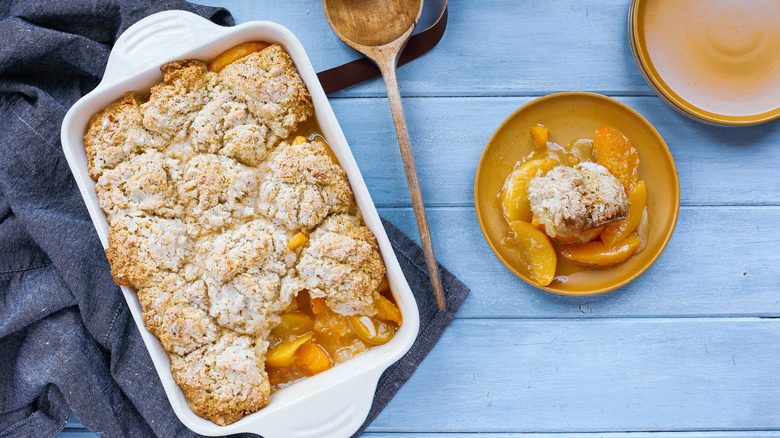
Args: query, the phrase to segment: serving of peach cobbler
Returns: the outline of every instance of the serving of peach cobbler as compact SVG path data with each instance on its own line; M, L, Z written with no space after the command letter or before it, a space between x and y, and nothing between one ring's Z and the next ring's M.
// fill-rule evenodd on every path
M157 337L170 358L171 372L193 412L220 425L230 424L268 404L271 393L298 380L326 370L394 337L403 319L394 300L376 238L363 221L344 170L318 129L311 97L287 52L279 45L251 41L228 50L207 63L199 60L179 60L162 65L163 82L142 93L129 92L90 119L84 139L90 174L109 225L109 246L106 251L116 283L136 290L146 328Z
M634 254L642 251L647 241L646 183L639 179L639 155L629 140L620 131L605 125L596 130L592 139L575 139L565 146L549 141L549 129L538 124L530 128L534 151L519 161L506 179L499 195L503 215L511 230L514 243L522 248L532 280L539 286L546 286L553 282L561 264L567 264L568 272L611 266L624 262Z

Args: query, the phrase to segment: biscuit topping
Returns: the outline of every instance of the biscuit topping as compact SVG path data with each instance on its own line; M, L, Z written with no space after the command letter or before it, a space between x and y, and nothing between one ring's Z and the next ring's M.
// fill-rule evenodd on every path
M555 167L544 176L533 178L528 187L528 196L532 212L545 227L546 233L551 236L570 236L627 217L629 205L622 184L601 165L591 162L583 162L573 167L563 166Z
M136 289L145 325L171 357L171 371L193 412L220 425L229 424L267 405L271 393L265 357L271 330L282 321L281 314L297 307L296 294L324 298L331 310L346 315L375 315L375 302L385 270L373 233L361 222L347 177L325 142L321 138L292 137L297 128L314 114L311 98L289 55L277 44L234 61L217 73L208 71L205 63L197 60L175 61L162 66L163 79L145 98L128 93L91 119L84 140L91 177L95 180L99 202L109 221L109 247L106 251L116 283ZM301 364L323 371L332 365L326 353L313 342Z

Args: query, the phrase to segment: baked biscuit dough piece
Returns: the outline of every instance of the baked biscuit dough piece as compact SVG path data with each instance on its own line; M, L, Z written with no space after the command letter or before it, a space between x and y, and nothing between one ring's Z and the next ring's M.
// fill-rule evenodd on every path
M182 355L190 352L204 345L216 342L220 332L219 328L207 313L208 301L205 282L201 280L188 281L183 277L177 274L168 274L159 284L149 287L140 289L137 294L143 310L143 321L146 328L159 339L164 349L169 352Z
M201 108L208 102L210 90L216 85L216 75L207 71L205 62L195 60L182 60L165 64L160 67L164 77L164 82L156 85L151 88L149 99L140 106L143 116L142 123L146 129L170 141L178 141L187 136L187 129Z
M607 169L600 165L592 162L583 162L573 167L561 166L555 167L544 176L534 178L529 182L528 195L531 209L541 224L545 226L546 233L551 236L570 236L627 217L629 205L622 183L609 173Z
M161 153L155 150L151 150L142 154L133 156L122 162L113 169L106 169L97 181L96 189L101 208L106 212L110 222L116 215L137 215L142 212L153 214L169 218L181 216L183 210L175 201L176 191L172 181L180 178L180 164L178 160L167 158Z
M248 217L254 215L254 195L257 191L258 176L256 170L246 167L227 157L209 154L200 154L188 162L182 176L182 180L178 187L178 194L185 208L186 222L190 225L197 225L190 230L194 235L199 231L215 230L225 227L232 219Z
M234 230L227 230L212 239L202 239L197 245L197 263L208 271L210 275L222 283L229 281L236 275L245 272L258 273L262 271L286 275L297 259L297 255L286 246L293 234L265 219L256 219Z
M180 386L191 409L198 415L220 425L231 424L244 416L260 409L268 404L270 388L267 374L264 369L265 354L267 347L267 342L225 331L216 343L202 347L184 356L175 354L171 354L171 370L175 381Z
M263 337L267 335L271 328L278 324L281 320L278 314L289 306L296 291L289 287L284 287L285 280L278 274L270 272L251 273L247 272L237 275L227 282L223 284L209 277L205 280L208 287L209 307L209 313L217 322L221 326L230 329L239 333Z
M95 181L103 174L104 170L112 168L125 159L147 147L162 148L165 143L161 137L147 131L142 125L142 116L139 108L140 102L136 95L126 92L123 97L112 103L104 110L93 117L90 121L84 139L85 150L88 160L88 166L90 175Z
M159 339L164 349L169 353L186 354L204 345L210 344L216 341L219 329L210 316L205 312L195 307L183 304L166 307L162 312L160 325L155 327L147 327Z
M226 66L219 74L222 84L230 88L235 96L247 104L251 112L260 124L267 126L278 139L286 139L298 125L314 114L312 100L303 81L299 75L292 60L280 45L273 45L260 51L252 53Z
M266 167L268 176L261 186L259 208L261 212L280 221L290 229L310 229L317 225L329 214L347 212L352 205L352 192L345 172L331 157L324 142L318 138L311 141L298 144L283 144L278 152L267 161Z
M142 217L120 216L109 222L109 247L105 252L112 268L111 273L116 283L123 286L129 286L138 289L157 283L168 273L179 271L190 257L190 243L184 223L177 219L165 219L157 217Z
M375 302L378 296L377 288L386 271L375 236L366 226L362 225L360 217L344 214L329 216L312 234L308 247L304 249L296 268L302 288L308 289L311 296L325 298L327 306L337 313L345 315L359 314L371 316L376 313Z
M265 125L259 124L249 112L245 104L235 99L228 90L223 89L204 106L194 119L189 129L189 137L196 151L227 156L249 166L257 166L264 160L269 150L275 146L279 140Z

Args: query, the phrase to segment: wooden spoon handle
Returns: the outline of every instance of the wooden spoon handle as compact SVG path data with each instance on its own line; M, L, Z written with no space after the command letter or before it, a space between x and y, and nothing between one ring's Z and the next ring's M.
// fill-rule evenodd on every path
M413 207L424 254L435 297L440 310L445 310L445 301L437 264L435 257L425 210L421 193L420 187L404 113L399 89L397 84L395 62L391 61L378 63L384 79L397 135Z

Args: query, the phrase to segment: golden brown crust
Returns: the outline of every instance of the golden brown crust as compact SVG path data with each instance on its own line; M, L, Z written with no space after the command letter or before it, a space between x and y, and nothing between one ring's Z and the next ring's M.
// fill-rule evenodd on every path
M528 197L533 213L544 226L548 236L571 236L596 227L627 217L629 206L622 184L602 166L592 162L583 162L573 167L559 166L548 172L546 176L533 178L528 186Z
M186 228L181 220L143 217L122 216L113 220L109 225L109 247L105 252L112 266L112 274L117 284L138 288L149 286L161 280L167 273L179 271L190 256L190 242L186 235Z
M190 407L196 414L210 420L219 425L226 425L241 419L244 415L254 412L267 405L270 395L270 384L266 373L262 365L267 343L256 341L249 337L226 331L216 343L198 349L184 356L173 354L171 358L171 368L174 379L184 393Z
M87 156L90 175L94 180L98 179L105 169L114 168L118 163L139 152L145 145L156 146L162 145L162 140L144 129L142 125L142 116L140 110L140 101L137 96L132 93L125 93L123 97L113 102L104 110L91 118L84 139L85 152Z
M132 156L122 161L112 169L105 169L97 181L96 188L100 205L107 214L109 222L117 215L126 215L141 212L153 214L168 218L174 218L182 215L183 209L177 201L174 181L177 177L178 170L181 164L178 160L170 158L155 150L151 150L144 153Z
M327 216L332 213L340 213L348 211L353 203L353 195L344 171L328 154L327 147L319 138L298 144L286 144L280 147L278 153L267 161L267 171L269 175L260 188L259 210L266 215L280 221L290 229L310 229L316 226Z
M312 234L309 245L303 252L296 269L303 288L308 289L311 297L324 297L328 307L339 313L347 315L355 314L372 315L376 313L375 303L378 294L377 289L386 271L375 237L368 228L363 225L359 217L343 214L329 216Z
M188 281L183 277L176 274L168 274L159 284L138 290L138 298L143 310L143 320L145 327L159 339L164 349L170 353L185 354L205 345L216 342L221 334L221 330L207 314L207 304L206 286L202 280Z
M205 86L205 78L207 71L207 64L199 60L192 59L188 60L178 60L164 64L159 68L163 75L163 80L165 84L173 85L182 87L188 91L196 90Z
M288 137L296 126L306 120L314 114L313 104L304 82L300 77L291 58L280 45L273 45L263 50L252 53L226 66L219 74L224 84L229 87L235 96L246 103L255 118L261 123L269 127L274 134L281 139Z

